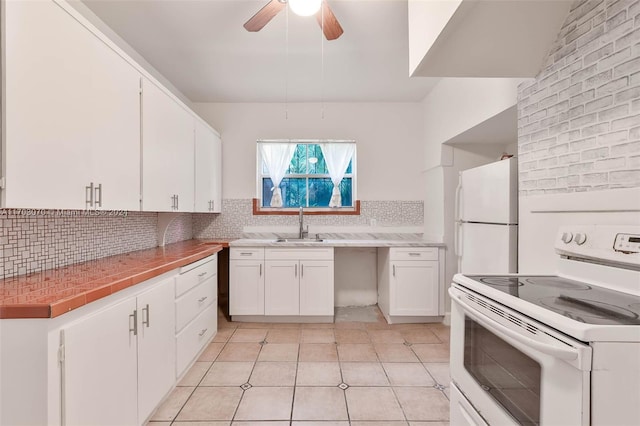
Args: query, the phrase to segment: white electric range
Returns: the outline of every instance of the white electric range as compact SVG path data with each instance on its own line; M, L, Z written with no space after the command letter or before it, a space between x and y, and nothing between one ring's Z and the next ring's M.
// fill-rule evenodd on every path
M557 275L456 275L449 292L452 299L451 336L451 425L472 425L635 425L640 424L640 226L600 226L561 227L557 235L555 247L559 257Z

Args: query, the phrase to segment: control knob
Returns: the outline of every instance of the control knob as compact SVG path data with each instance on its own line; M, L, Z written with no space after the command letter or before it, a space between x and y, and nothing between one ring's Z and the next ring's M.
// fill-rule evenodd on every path
M586 234L581 233L577 233L575 236L575 241L577 245L582 245L586 242L587 238Z
M570 243L573 239L573 234L570 232L564 232L562 235L561 240L566 244Z

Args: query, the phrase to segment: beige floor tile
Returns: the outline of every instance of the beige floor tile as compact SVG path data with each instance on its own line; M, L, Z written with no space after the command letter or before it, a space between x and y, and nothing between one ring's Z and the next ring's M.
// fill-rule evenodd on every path
M409 422L409 426L450 426L449 422Z
M293 421L290 426L349 426L349 421ZM382 426L381 424L376 426Z
M224 347L225 343L219 342L211 342L202 353L198 359L198 361L209 362L214 362L217 357Z
M437 389L425 387L426 388L416 387L395 387L394 390L402 408L408 420L424 420L445 421L449 421L449 402L442 392Z
M335 362L300 362L297 369L296 386L336 386L342 382L340 367L339 363Z
M448 387L444 389L443 392L448 400L451 400L450 393L450 387Z
M381 320L383 321L373 322L368 322L364 324L366 330L391 330L392 326L388 324L385 320Z
M352 344L367 343L371 342L369 335L365 330L353 329L339 329L335 331L336 342L340 344L341 343Z
M340 362L377 362L378 360L373 344L338 344L337 346Z
M391 327L392 330L400 331L409 330L414 330L425 329L429 327L429 324L425 323L398 323L396 324L392 324Z
M389 382L385 373L380 363L356 362L342 362L341 364L342 375L344 383L350 386L389 386Z
M145 426L169 426L173 423L171 422L163 422L149 421L145 423Z
M180 411L185 403L194 391L195 387L176 387L155 411L151 418L151 421L170 421L174 419Z
M418 363L382 363L383 367L387 375L392 386L432 386L436 384L424 367L424 366Z
M302 326L303 329L331 329L335 328L335 324L333 323L303 323Z
M450 340L450 328L449 326L445 326L440 324L429 329L443 342L449 342Z
M213 342L227 342L236 330L235 328L225 328L223 329L219 329L213 339Z
M331 343L326 344L320 343L306 344L300 344L299 361L302 362L333 362L338 361L336 345Z
M261 348L260 343L227 343L221 352L218 356L217 361L255 361L257 358Z
M237 407L243 392L239 387L199 387L193 393L182 409L177 418L178 421L196 421L219 420L231 420Z
M345 391L350 419L352 420L404 420L405 418L401 408L391 388L387 387L350 387Z
M411 348L419 358L421 362L425 363L438 362L449 362L449 344L445 343L440 344L414 344Z
M269 330L265 340L270 343L299 343L300 341L301 332L300 329L273 329Z
M290 420L293 397L293 387L253 387L245 391L235 416L233 420Z
M303 329L301 336L301 343L335 343L336 338L335 337L334 330L324 329Z
M419 360L413 352L410 347L403 344L393 343L378 343L373 345L381 362L419 362Z
M377 343L404 343L405 341L402 335L399 331L393 330L369 330L368 333L372 342Z
M446 387L450 386L451 379L450 377L449 362L445 363L425 363L423 364L428 371L437 383L442 385Z
M189 421L185 422L176 422L172 423L172 425L177 426L230 426L231 423L227 421L202 422L197 422L199 421L194 422Z
M289 426L289 421L263 421L265 422L259 421L234 421L231 426Z
M214 362L206 375L200 384L200 386L239 386L247 382L251 374L254 364L253 362Z
M412 329L400 331L401 334L406 341L413 344L418 343L441 343L441 341L431 330L427 329Z
M269 343L263 346L258 357L258 361L297 361L298 357L299 345L296 343Z
M337 322L333 325L336 330L341 329L359 329L364 330L365 328L365 323L363 322Z
M240 329L269 329L273 327L273 323L265 322L238 322L236 326Z
M297 362L257 362L255 365L249 381L252 386L294 386L296 379Z
M198 361L190 368L177 385L178 386L197 386L200 382L212 364L212 362L200 362Z
M344 391L336 387L301 387L296 389L293 410L293 420L348 420L347 410L345 402Z
M267 329L238 329L234 333L229 340L229 342L254 342L258 343L266 339Z
M381 422L371 421L373 422L365 421L358 421L354 422L351 422L351 426L407 426L408 424L407 422L403 421L389 421Z
M299 323L272 323L270 329L301 329L303 324Z

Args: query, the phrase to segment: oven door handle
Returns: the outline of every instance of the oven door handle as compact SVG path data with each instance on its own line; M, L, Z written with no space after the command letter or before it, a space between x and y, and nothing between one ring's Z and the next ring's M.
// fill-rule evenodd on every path
M531 339L516 332L492 320L485 315L478 312L465 302L463 301L461 296L457 294L450 288L449 293L453 300L464 308L465 314L470 317L495 334L506 336L522 344L535 349L541 352L559 359L570 361L578 359L578 352L560 348Z

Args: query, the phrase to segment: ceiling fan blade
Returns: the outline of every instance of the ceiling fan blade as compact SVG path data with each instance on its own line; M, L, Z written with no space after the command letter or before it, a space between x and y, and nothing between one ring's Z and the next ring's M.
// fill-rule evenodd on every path
M245 29L251 32L255 32L259 31L285 7L286 3L281 2L278 0L272 0L262 8L251 18L243 25Z
M316 13L316 17L319 24L320 25L327 40L333 40L338 38L343 34L343 30L337 19L326 1L327 0L323 0L321 9ZM323 23L323 18L324 20L324 26Z

